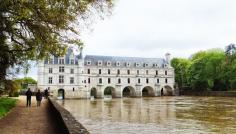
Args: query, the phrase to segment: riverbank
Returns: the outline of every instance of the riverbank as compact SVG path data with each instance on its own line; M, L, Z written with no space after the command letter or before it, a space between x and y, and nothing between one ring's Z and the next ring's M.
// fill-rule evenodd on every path
M3 117L16 105L17 99L10 98L4 97L2 98L0 98L0 119Z
M193 91L191 90L189 91L182 91L181 90L180 95L191 96L205 96L220 97L236 97L236 91L199 91L201 92L197 91Z

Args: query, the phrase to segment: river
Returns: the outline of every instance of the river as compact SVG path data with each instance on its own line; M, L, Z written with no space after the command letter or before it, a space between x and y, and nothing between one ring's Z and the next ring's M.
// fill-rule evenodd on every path
M105 101L102 99L96 99L95 101L85 100L58 100L57 102L73 114L73 116L92 134L163 134L190 134L188 133L195 134L204 133L211 134L220 133L231 134L236 133L236 98L228 97L152 97L148 98L131 98L113 99L110 101Z

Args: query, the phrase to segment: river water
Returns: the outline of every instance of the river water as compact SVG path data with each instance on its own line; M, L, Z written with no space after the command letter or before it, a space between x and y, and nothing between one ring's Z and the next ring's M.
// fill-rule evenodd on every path
M58 100L57 102L63 106L85 127L93 134L163 134L197 134L202 133L213 134L217 133L224 134L232 134L236 133L236 98L224 97L155 97L151 98L131 98L113 99L110 101L105 101L101 99L98 99L94 101L86 100Z

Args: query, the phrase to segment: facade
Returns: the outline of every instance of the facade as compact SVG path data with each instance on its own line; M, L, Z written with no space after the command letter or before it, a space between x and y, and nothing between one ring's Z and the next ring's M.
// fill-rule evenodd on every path
M66 55L63 57L54 57L52 56L47 59L38 63L38 88L42 90L47 89L55 96L63 98L89 98L92 96L96 98L104 98L105 95L110 94L114 97L134 97L151 96L174 95L175 92L174 87L174 69L170 65L170 54L166 53L165 58L149 58L127 57L105 56L87 55L83 58L82 49L78 55L74 54L73 49L69 48Z

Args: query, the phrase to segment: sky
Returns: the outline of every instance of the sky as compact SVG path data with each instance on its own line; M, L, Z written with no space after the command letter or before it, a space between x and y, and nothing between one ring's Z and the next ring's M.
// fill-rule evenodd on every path
M169 52L172 57L180 57L187 58L192 54L198 51L214 48L223 48L228 44L236 42L236 7L235 9L236 1L234 0L116 0L112 15L91 25L89 29L84 29L81 33L81 39L84 43L84 55L88 54L97 55L124 56L141 57L164 58L165 53ZM33 67L28 75L36 79L37 79L37 68Z

